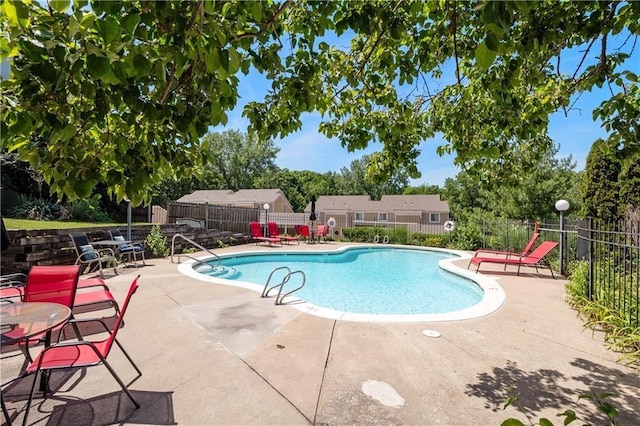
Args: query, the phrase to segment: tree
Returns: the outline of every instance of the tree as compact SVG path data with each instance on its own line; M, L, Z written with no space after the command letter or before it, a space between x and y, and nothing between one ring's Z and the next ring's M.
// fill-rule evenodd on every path
M516 185L502 185L492 190L494 210L502 216L512 219L524 220L531 219L538 220L556 218L558 213L555 208L555 202L560 199L567 199L570 203L572 212L579 211L581 203L581 194L575 187L575 182L579 180L577 174L574 170L576 165L571 156L564 158L556 158L558 150L555 146L528 173L521 175Z
M302 212L310 201L312 195L320 196L334 194L333 188L336 177L331 172L323 174L310 171L291 171L287 169L280 169L264 174L256 179L254 187L266 189L275 188L281 189L286 196L290 203L294 212Z
M404 189L408 186L408 175L402 170L397 170L395 174L391 176L385 181L379 182L372 179L369 174L369 168L374 164L373 155L366 155L359 159L352 161L349 168L341 168L341 177L338 181L338 189L337 193L343 195L359 195L368 194L374 200L379 200L382 195L395 195L402 194Z
M126 196L136 204L149 200L148 186L168 176L186 176L201 168L208 158L200 139L211 126L226 125L228 111L236 107L241 76L253 69L271 81L264 102L251 102L244 111L260 141L299 130L301 113L318 110L325 118L319 129L329 137L337 136L350 152L378 140L384 148L373 155L366 174L373 181L385 181L402 169L412 178L420 177L416 165L419 144L439 132L448 140L438 152L457 152L456 162L474 176L489 174L513 179L535 163L550 145L546 136L549 113L571 106L572 95L608 84L613 96L594 112L613 133L606 142L629 159L640 158L635 114L640 98L636 74L624 67L640 31L640 2L479 1L471 2L406 0L402 2L289 0L266 2L101 1L71 0L30 1L6 0L2 3L0 60L9 59L12 75L2 84L1 146L17 153L43 175L55 193L86 197L97 182L104 182L119 200ZM579 45L583 58L570 70L562 59ZM43 143L34 143L33 134L42 138Z
M609 156L603 151L602 140L598 143L595 143L588 154L585 171L585 178L583 184L583 203L582 216L589 217L593 217L608 221L620 219L618 208L620 188L619 177L621 169L621 165L616 159Z
M236 130L228 130L221 133L208 133L203 139L203 149L208 150L209 158L204 169L203 183L207 189L230 189L234 191L253 187L254 180L267 171L276 170L275 159L279 150L274 144L272 140L260 140Z
M442 188L436 185L431 185L424 183L418 186L414 187L408 187L403 190L403 195L421 195L438 194L442 194Z
M555 202L560 199L567 199L572 207L571 211L579 211L581 204L581 194L578 187L581 180L580 174L574 171L576 165L571 156L564 158L557 158L558 149L554 147L527 173L520 176L517 182L512 184L509 180L503 181L488 180L483 182L474 179L465 172L459 173L455 179L446 179L444 197L448 201L453 216L458 220L466 219L473 211L483 211L495 217L522 220L537 220L557 217Z
M640 212L640 163L634 163L622 168L620 176L620 202L619 209L623 214L629 210L634 210Z

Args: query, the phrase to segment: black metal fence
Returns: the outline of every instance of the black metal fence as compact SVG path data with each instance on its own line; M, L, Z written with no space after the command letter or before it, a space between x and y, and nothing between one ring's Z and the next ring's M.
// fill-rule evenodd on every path
M590 219L573 221L539 223L540 239L560 242L558 251L551 252L549 259L554 268L565 274L573 262L580 261L587 262L589 271L586 297L616 311L632 327L640 327L640 221L636 220L613 222L606 222ZM528 223L492 225L501 229L514 229L518 226L531 233L532 223ZM521 242L512 239L509 245L516 248ZM521 235L524 233L512 231L512 235ZM482 230L484 234L488 231L488 227Z

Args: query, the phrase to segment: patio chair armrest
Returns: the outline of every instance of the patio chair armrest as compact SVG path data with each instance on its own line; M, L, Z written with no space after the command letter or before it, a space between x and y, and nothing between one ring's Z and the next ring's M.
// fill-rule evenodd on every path
M26 283L27 278L28 278L26 274L22 273L11 273L13 274L9 274L1 276L0 277L0 283L3 284L7 281L13 282L17 281L22 283Z
M62 336L65 335L65 331L67 327L84 323L96 322L100 323L103 327L105 332L110 332L112 331L105 322L103 318L83 318L79 319L75 318L70 318L61 328L56 343L59 343Z

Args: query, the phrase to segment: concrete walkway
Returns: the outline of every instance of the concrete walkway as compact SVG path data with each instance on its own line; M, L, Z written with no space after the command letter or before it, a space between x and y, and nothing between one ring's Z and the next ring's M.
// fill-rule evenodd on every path
M380 424L433 425L497 425L512 416L528 423L526 415L535 423L543 416L560 425L563 420L555 415L573 408L584 421L595 425L607 423L592 402L577 398L591 389L615 394L610 400L617 408L621 424L637 424L640 411L640 377L635 369L617 363L619 354L607 350L600 334L589 331L565 301L564 279L552 279L547 271L527 271L518 278L513 270L503 272L501 267L482 269L496 275L508 298L499 311L482 318L461 321L422 323L369 323L338 321L309 315L287 306L273 306L273 299L261 299L256 292L231 286L215 285L183 276L168 258L147 260L147 267L125 269L106 280L118 300L123 300L131 280L140 273L140 288L134 296L118 338L144 373L129 386L143 407L137 410L103 366L53 373L51 386L56 392L44 399L36 399L29 415L29 424L83 425L128 424L175 425L361 425ZM16 424L22 423L24 406L32 380L31 376L13 383L2 393ZM25 357L5 349L2 355L2 383L15 377ZM108 358L122 379L128 383L137 375L116 346ZM247 246L216 249L216 253L249 250L277 251L309 248L304 244L284 248ZM516 389L521 407L502 408L512 387ZM422 334L425 329L437 330L442 336L434 339ZM333 250L341 243L317 244L318 249ZM456 263L466 269L466 260Z

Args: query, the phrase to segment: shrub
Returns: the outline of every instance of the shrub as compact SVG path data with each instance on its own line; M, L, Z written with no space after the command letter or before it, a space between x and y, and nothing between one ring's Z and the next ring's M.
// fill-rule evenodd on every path
M38 199L23 195L20 195L16 203L10 212L11 217L33 220L58 220L63 213L62 206L56 203L53 203L43 199Z
M455 228L452 234L454 248L462 250L477 250L481 246L483 235L482 230L480 227L473 225L460 225Z
M433 234L413 233L411 239L411 245L434 247L445 248L445 238L448 238L444 235L438 234Z
M588 299L588 286L589 264L585 261L577 262L569 265L570 275L570 279L566 285L567 301L573 307L584 305Z
M73 201L68 204L71 216L74 220L92 222L108 222L111 220L108 215L108 214L101 210L100 205L100 196L96 194L91 198Z
M155 224L152 228L151 232L146 238L144 242L147 249L153 256L160 257L165 257L169 255L169 249L167 246L167 238L162 235L159 224Z
M383 228L375 227L355 227L353 228L343 228L342 232L346 241L357 242L372 242L376 234L380 234L380 229Z

